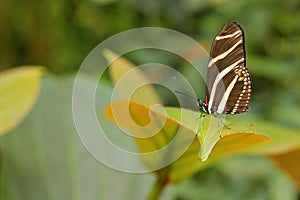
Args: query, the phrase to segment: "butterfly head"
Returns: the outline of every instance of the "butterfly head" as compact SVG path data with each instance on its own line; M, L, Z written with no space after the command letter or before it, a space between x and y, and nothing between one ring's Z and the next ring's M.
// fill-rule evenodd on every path
M208 109L208 108L207 104L203 101L199 99L198 100L198 105L200 109L200 111L205 112L203 113L209 114Z

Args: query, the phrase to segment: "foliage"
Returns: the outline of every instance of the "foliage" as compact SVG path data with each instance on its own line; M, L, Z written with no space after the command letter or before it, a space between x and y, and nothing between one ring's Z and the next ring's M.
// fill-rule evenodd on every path
M5 71L0 74L0 100L1 104L0 111L0 134L4 134L14 128L23 120L30 110L34 104L37 98L40 86L40 79L43 71L41 67L27 66Z
M166 183L172 183L180 181L223 158L236 153L254 153L268 156L284 170L290 173L296 184L300 185L299 179L300 171L294 167L295 160L298 160L298 153L300 150L300 136L297 130L293 130L260 120L251 121L248 119L244 121L241 117L232 117L228 128L224 128L220 139L218 131L210 131L211 126L217 127L217 123L212 123L216 118L212 116L204 117L200 125L200 132L198 129L199 113L179 108L166 108L163 112L161 107L152 109L144 105L139 104L133 101L123 100L118 101L114 101L105 108L105 116L115 123L116 125L132 132L134 136L141 153L153 152L162 149L167 146L168 150L162 151L158 156L154 157L145 156L141 154L141 159L146 167L151 171L153 167L157 165L157 181L164 180L163 184L156 183L154 187L164 187ZM120 75L134 68L133 64L123 58L116 59L116 55L107 57L110 63L113 59L112 67L115 68L119 67L125 69L121 74L115 70L111 70L111 78L116 81ZM154 92L150 85L141 91L135 91L135 99L142 100L147 92L149 96ZM127 82L123 82L117 89L121 92L127 90L131 79ZM161 170L160 168L165 165L165 160L172 160L176 161ZM143 72L136 69L135 78L139 76L143 77ZM187 146L183 146L184 141L190 141L188 148L183 151L181 150ZM192 135L197 135L199 139L199 144L196 138L190 142ZM147 127L146 129L136 127L138 126ZM168 146L168 144L173 142L176 144ZM156 98L152 103L156 104ZM121 95L121 99L126 97ZM154 195L153 199L158 198ZM212 154L209 158L209 156L212 150ZM160 127L159 131L156 127ZM156 192L156 189L151 190ZM150 194L151 199L153 194ZM264 135L258 133L264 133ZM264 143L264 145L258 145ZM200 150L200 156L198 156Z
M279 0L258 0L242 1L224 0L148 1L124 0L32 1L2 0L0 4L0 70L15 66L32 64L45 65L48 72L41 81L42 68L35 68L23 78L18 72L27 68L16 69L12 75L18 85L24 87L23 93L5 88L1 81L0 87L1 99L6 99L17 92L19 95L8 101L12 109L2 111L4 104L0 104L0 133L9 133L1 136L1 199L145 199L155 180L152 175L132 175L121 173L98 164L82 146L78 139L72 119L70 101L74 75L88 52L100 42L113 35L132 28L151 26L169 28L185 33L199 41L208 51L213 38L222 25L230 21L237 21L245 29L246 39L247 64L253 80L253 98L250 104L251 112L237 117L244 122L251 123L262 133L269 135L273 140L261 146L254 146L250 155L224 157L207 168L191 165L190 175L181 170L189 167L178 165L176 173L183 172L182 177L173 175L176 179L191 176L175 185L168 185L162 193L162 199L297 199L297 195L300 177L298 170L299 157L298 142L300 114L300 57L300 25L298 21L300 13L300 2L296 0L283 1ZM173 55L152 50L142 50L123 55L138 64L154 62L161 63L174 67L189 79L198 97L203 99L204 91L204 84L189 65ZM177 115L183 111L177 110L178 104L173 94L161 88L154 86L150 96L154 99L141 98L137 93L130 100L147 105L146 110L167 111L163 116L172 118L171 124L180 121ZM129 143L133 149L135 144L127 141L116 127L108 122L102 115L105 106L111 103L110 98L111 87L107 75L101 80L105 87L100 90L101 97L97 99L99 120L113 133L107 136L115 143ZM153 107L144 100L154 101L174 107ZM215 150L223 139L221 139L206 162L215 158ZM235 128L237 118L226 118ZM286 173L294 182L290 181L273 163ZM93 74L86 74L86 82L93 78ZM198 145L196 152L200 149L200 142L196 139L194 143ZM9 119L9 123L2 124L4 118ZM112 154L122 162L124 158ZM198 160L198 154L193 158Z

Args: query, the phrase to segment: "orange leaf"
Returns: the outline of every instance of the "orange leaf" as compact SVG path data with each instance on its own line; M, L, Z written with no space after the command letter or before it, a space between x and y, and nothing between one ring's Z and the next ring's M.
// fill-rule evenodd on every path
M237 153L243 153L243 151L247 152L247 150L254 146L268 142L272 139L265 135L257 133L231 133L231 134L223 136L216 145L212 152L211 156L214 157L223 156L232 154Z
M155 104L162 104L153 87L145 74L137 67L131 62L123 57L120 57L116 54L109 50L105 50L103 53L108 62L112 62L109 68L110 78L111 76L112 81L115 86L118 93L122 99L126 99L138 102L148 106Z
M299 167L300 159L300 149L294 151L279 155L272 155L268 157L272 160L273 160L276 165L288 174L297 186L300 192L300 171Z

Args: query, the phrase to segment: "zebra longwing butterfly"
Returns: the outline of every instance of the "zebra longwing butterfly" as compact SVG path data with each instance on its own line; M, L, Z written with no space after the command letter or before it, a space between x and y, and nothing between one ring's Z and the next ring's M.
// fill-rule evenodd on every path
M206 101L204 102L200 100L198 102L200 108L204 113L213 115L222 114L238 114L249 111L248 105L251 97L252 84L248 70L246 67L244 40L244 33L242 28L236 22L232 22L225 25L217 35L214 40L211 48L206 81Z

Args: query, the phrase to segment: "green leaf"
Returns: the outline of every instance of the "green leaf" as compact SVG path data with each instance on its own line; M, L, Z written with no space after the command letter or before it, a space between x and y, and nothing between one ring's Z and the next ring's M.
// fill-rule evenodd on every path
M208 158L214 147L218 143L216 142L220 141L222 145L222 141L226 140L228 136L232 134L237 134L233 137L238 139L240 145L235 145L235 148L230 148L233 152L237 152L243 149L255 144L255 142L253 144L253 139L255 140L256 137L262 133L266 133L263 131L253 129L253 124L246 121L241 121L239 120L235 122L231 121L227 126L229 128L223 127L221 135L223 137L220 137L220 133L218 129L218 123L218 119L210 115L204 117L201 122L199 116L200 116L199 112L196 112L184 109L174 108L168 107L166 109L168 114L173 117L182 122L193 129L195 133L197 133L201 146L200 157L203 162ZM184 116L180 118L180 113L185 113ZM240 137L239 134L244 134L245 138ZM226 151L222 150L221 155L225 154ZM267 141L268 140L266 135L263 135ZM245 143L241 142L245 139ZM252 139L251 136L255 136Z
M39 92L41 76L43 72L43 68L35 66L28 66L26 67L21 67L8 70L4 71L0 73L0 134L3 134L11 130L17 126L26 116L33 106L37 98Z
M281 125L268 121L256 119L257 120L251 120L244 117L240 117L236 119L234 117L230 117L230 121L233 123L248 124L249 128L255 132L261 132L266 134L271 138L270 142L262 145L251 150L254 153L258 153L266 155L277 155L292 151L299 149L300 149L300 138L299 129L289 128L291 127Z
M197 118L197 113L189 110L174 108L166 108L167 115L158 110L152 109L132 101L114 101L105 108L104 112L105 116L116 124L121 128L125 129L131 132L135 138L141 153L155 152L165 148L168 150L162 152L154 157L149 158L141 154L141 159L147 168L151 169L163 167L167 161L172 161L167 167L168 175L167 182L177 182L185 178L227 156L238 153L246 153L253 148L271 140L268 136L250 131L252 127L245 127L242 125L232 125L229 130L224 131L224 135L219 141L213 150L211 155L206 162L202 162L199 158L199 153L201 145L196 136ZM204 117L203 124L208 124L212 117ZM204 132L209 129L206 125L202 127ZM165 146L173 142L173 145L167 147Z
M104 165L93 157L84 146L77 134L73 119L72 106L72 92L75 76L59 76L45 75L38 100L35 107L25 121L13 130L11 135L10 133L0 137L1 155L1 182L0 187L1 195L1 199L8 200L22 200L26 199L35 200L57 200L70 199L74 200L89 199L131 199L136 200L145 199L148 192L155 178L152 174L140 174L140 175L121 172L110 168ZM111 91L110 84L103 84L99 92L99 99L109 99ZM83 90L89 90L93 85L90 75L86 75L84 78ZM118 129L112 124L106 122L106 127L113 133L118 135ZM129 162L120 156L106 151L105 153L123 162ZM100 101L99 105L101 109L110 101ZM84 101L87 97L83 95L78 97L80 101ZM99 119L104 122L107 120L103 116ZM98 141L100 146L103 145L102 141Z
M266 78L277 80L287 79L292 76L296 73L298 73L298 67L294 65L289 62L287 62L280 60L270 59L262 57L256 56L249 56L249 60L251 67L251 72L254 74L263 76ZM290 70L285 70L288 68ZM260 66L265 66L263 67Z

